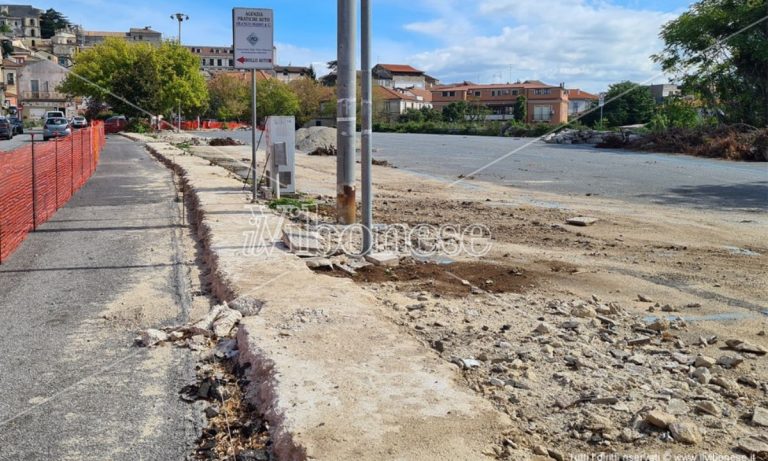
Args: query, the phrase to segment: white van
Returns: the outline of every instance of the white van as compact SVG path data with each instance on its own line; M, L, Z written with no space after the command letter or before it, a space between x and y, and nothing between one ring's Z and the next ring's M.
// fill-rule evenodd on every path
M64 112L60 111L49 111L44 114L43 119L44 120L46 120L52 118L65 118Z

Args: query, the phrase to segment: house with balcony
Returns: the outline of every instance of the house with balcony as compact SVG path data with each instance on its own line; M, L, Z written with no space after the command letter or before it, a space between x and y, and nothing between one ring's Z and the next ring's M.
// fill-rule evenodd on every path
M58 91L58 87L67 76L68 70L51 61L43 59L30 59L18 70L17 82L18 104L23 118L31 120L39 119L48 111L58 110L64 112L67 117L75 116L76 112L76 103L67 95Z
M379 86L373 86L374 114L377 119L389 122L394 122L409 109L419 110L423 108L432 108L432 93L428 90L420 88L402 89L398 89Z
M372 68L372 76L374 83L385 88L402 89L417 88L428 89L438 84L438 80L428 75L423 71L417 69L409 65L397 64L378 64Z
M569 107L568 112L569 116L575 116L584 112L596 106L599 100L599 96L594 94L589 93L579 89L568 89Z
M503 84L477 84L470 82L464 82L459 84L438 86L431 88L433 108L440 110L452 103L461 101L471 104L480 104L486 107L491 111L491 115L486 116L486 120L510 121L514 119L514 109L520 96L524 96L526 100L527 112L525 123L546 123L553 124L566 123L568 119L568 94L563 84L557 86L548 84L535 80Z
M4 59L2 62L2 76L5 92L6 107L13 107L18 106L18 97L17 84L19 71L24 65L12 59Z

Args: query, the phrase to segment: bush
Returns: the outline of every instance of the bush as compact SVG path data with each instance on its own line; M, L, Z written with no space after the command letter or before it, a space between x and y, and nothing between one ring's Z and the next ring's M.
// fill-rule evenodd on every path
M138 118L130 120L126 127L126 131L141 134L147 133L152 131L151 125L150 125L149 121L145 119Z

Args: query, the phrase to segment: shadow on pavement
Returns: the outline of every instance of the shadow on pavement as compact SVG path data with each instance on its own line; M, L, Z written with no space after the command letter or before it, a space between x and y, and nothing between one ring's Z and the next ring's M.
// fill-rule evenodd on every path
M743 184L722 185L681 186L676 188L669 189L667 193L662 195L653 194L639 195L654 202L669 205L690 205L709 208L757 209L768 212L768 180Z

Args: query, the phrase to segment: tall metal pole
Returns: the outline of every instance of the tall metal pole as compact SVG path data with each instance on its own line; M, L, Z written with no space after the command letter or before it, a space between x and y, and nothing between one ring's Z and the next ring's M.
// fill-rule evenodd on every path
M367 254L372 251L373 243L373 235L372 230L373 224L372 203L373 199L372 182L372 79L371 71L372 29L371 0L361 0L361 53L362 89L362 125L361 154L361 168L363 242L363 253Z
M338 75L337 92L338 101L337 106L337 217L340 224L353 224L356 220L355 150L356 146L356 83L355 54L356 32L356 6L357 0L338 0L337 71Z
M257 108L256 104L257 98L256 69L251 69L251 83L252 97L251 101L252 117L252 135L251 139L252 151L252 164L251 162L252 169L251 173L252 181L252 202L255 202L257 197L258 180L256 176L257 170L256 159L257 161L257 131L258 127L257 122Z

